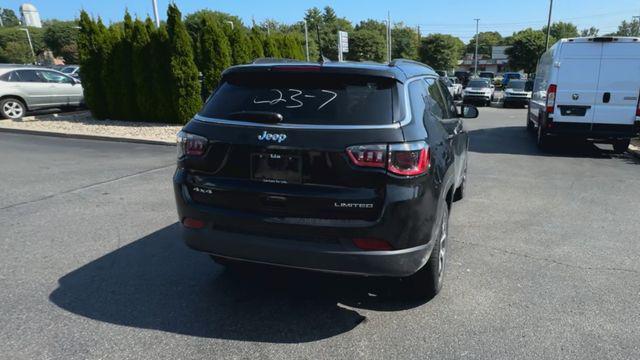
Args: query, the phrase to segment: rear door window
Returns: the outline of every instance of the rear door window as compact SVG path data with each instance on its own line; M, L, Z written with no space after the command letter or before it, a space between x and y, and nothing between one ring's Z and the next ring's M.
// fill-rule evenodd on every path
M38 76L38 75L37 71L33 70L18 70L16 71L18 74L21 82L46 82L45 80Z
M394 79L357 75L311 73L261 73L245 73L229 75L207 102L199 114L206 117L225 119L238 119L238 113L276 113L282 116L282 123L336 125L375 125L388 124L398 120L394 110L397 97L397 84Z

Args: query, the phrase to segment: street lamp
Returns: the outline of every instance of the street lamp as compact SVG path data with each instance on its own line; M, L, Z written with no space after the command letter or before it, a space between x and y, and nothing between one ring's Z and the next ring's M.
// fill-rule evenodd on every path
M26 32L28 41L30 48L32 56L35 63L35 54L31 38L30 34L29 29L25 27L26 28L18 28L21 30Z

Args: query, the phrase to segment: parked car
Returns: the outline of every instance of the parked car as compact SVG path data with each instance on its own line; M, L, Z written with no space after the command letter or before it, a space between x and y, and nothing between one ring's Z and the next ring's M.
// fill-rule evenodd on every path
M494 93L495 89L494 85L490 83L489 79L479 78L475 78L470 80L466 88L463 93L463 104L480 104L485 106L489 106L494 99Z
M463 88L467 86L468 83L471 76L469 72L467 71L455 71L454 76L457 77L460 82L463 86Z
M484 71L479 73L479 77L482 78L488 79L492 82L495 77L495 73L493 72L488 71Z
M460 117L476 117L478 110L467 106L460 114L439 76L428 66L408 60L395 60L391 64L337 63L286 63L274 62L236 66L224 71L220 85L201 110L178 134L178 163L173 179L179 219L183 226L183 238L190 247L212 255L216 262L228 265L249 262L343 274L404 278L402 284L415 295L430 298L440 291L447 250L449 212L454 200L463 198L466 178L468 137Z
M522 74L517 72L505 72L504 74L503 72L502 87L505 88L509 84L510 80L515 79L519 80L522 79Z
M503 97L503 107L507 108L508 107L518 106L522 107L528 105L531 98L531 89L527 87L527 80L511 80L505 89Z
M81 106L84 102L83 89L78 80L54 70L36 67L9 66L0 68L0 117L14 119L23 117L27 111L39 109L54 108L72 108Z
M80 79L80 66L76 65L69 65L60 69L60 72L73 77L77 79Z
M435 70L436 73L441 77L447 77L448 75L447 76L447 71L445 70Z
M454 98L456 100L462 98L462 95L463 89L462 85L456 77L449 77L447 78L451 85L447 85L450 86L450 92Z
M568 136L612 144L615 152L620 153L626 151L632 138L640 132L640 42L640 38L606 36L601 37L562 39L542 55L538 64L532 98L527 117L527 128L532 131L537 128L537 144L544 149L549 142L550 137Z

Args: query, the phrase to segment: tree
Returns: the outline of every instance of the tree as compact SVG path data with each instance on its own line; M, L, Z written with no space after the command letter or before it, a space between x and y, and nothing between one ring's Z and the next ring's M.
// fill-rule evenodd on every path
M4 27L12 27L19 26L20 22L14 11L12 9L4 8L0 10L0 17L2 21Z
M59 56L63 57L66 63L74 64L77 63L78 59L77 48L76 42L79 34L77 21L62 21L52 20L54 21L49 21L45 24L44 39L45 45L53 52L54 56Z
M274 35L268 35L264 37L263 38L263 39L264 56L268 58L280 58L281 56L277 43L274 37Z
M495 31L491 31L487 32L482 32L478 33L478 55L492 56L492 47L495 46L502 45L504 40L502 36L499 32ZM465 49L466 53L475 53L476 43L476 35L470 40Z
M416 60L418 59L418 52L419 42L418 33L413 28L405 26L401 23L400 24L396 24L392 30L392 58L402 58Z
M22 63L24 64L33 62L33 58L30 47L26 42L22 42L10 41L0 48L0 62L5 63Z
M382 35L374 30L365 29L354 30L350 38L350 43L349 52L347 55L347 59L355 61L373 61L382 62L385 58L385 40Z
M598 35L599 31L599 29L595 27L589 27L591 28L581 30L580 36L583 37L593 37Z
M577 28L574 24L566 22L556 22L551 25L550 35L555 39L571 38L579 36L579 33ZM542 31L545 35L547 32L547 26L542 27Z
M251 62L251 44L248 36L244 27L236 27L230 32L228 40L231 46L232 54L232 61L234 65L241 64L246 64Z
M169 122L175 118L172 100L172 81L170 61L168 51L170 44L166 25L162 25L156 30L151 33L150 28L155 29L155 26L149 18L146 24L148 30L151 35L151 54L150 59L152 59L150 66L152 74L152 82L154 89L153 96L154 112L151 117L156 121Z
M347 19L338 17L333 9L328 6L324 8L323 12L316 8L308 9L305 15L305 19L313 36L315 36L319 30L321 44L320 48L324 56L331 59L337 59L337 48L336 44L338 31L345 31L349 32L353 30L353 26Z
M538 60L542 54L546 51L545 46L546 33L529 28L513 34L511 47L507 48L505 52L509 57L509 66L513 69L523 69L526 73L530 74L535 72ZM555 42L555 38L551 37L549 43L551 44Z
M635 19L630 22L624 21L619 25L618 29L619 30L611 35L620 36L640 36L640 20L636 19Z
M251 58L254 59L261 58L265 57L263 43L263 35L258 27L253 27L250 32L249 37L251 45Z
M84 100L94 117L100 119L108 118L108 108L104 78L104 68L108 57L107 31L99 18L97 22L92 20L84 10L80 13L78 42L79 64L81 64L83 84Z
M464 50L464 43L459 38L445 34L431 34L422 39L419 51L420 60L435 69L440 70L449 70L454 68L457 64L458 60L462 57Z
M200 60L203 77L202 92L207 95L211 93L220 80L222 72L231 65L232 59L230 46L226 36L218 24L210 19L204 18L199 39L201 52L201 58Z
M172 96L171 103L174 109L173 113L176 122L185 124L201 107L200 86L198 79L198 70L195 64L191 47L191 40L184 24L182 21L180 11L174 3L169 5L167 15L167 29L169 41L169 53L171 76L171 84Z
M136 111L140 118L145 118L150 121L154 110L154 104L152 94L154 90L153 81L153 75L150 70L149 62L152 61L151 57L151 39L147 28L141 20L136 19L133 25L132 38L132 65L133 81L136 97Z

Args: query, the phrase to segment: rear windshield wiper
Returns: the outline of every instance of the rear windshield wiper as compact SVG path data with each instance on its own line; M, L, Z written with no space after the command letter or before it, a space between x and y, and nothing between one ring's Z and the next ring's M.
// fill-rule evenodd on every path
M279 113L274 112L258 111L240 111L229 114L229 118L233 120L245 120L254 122L267 123L279 123L283 121L283 116Z

